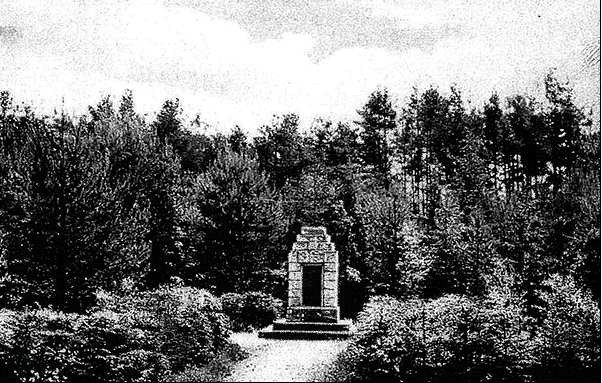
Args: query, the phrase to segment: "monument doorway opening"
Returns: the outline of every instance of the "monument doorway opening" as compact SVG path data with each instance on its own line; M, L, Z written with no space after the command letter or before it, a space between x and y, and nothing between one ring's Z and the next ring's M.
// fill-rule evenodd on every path
M322 276L323 276L322 269L322 265L303 265L303 273L302 282L303 280L302 288L303 306L322 306L322 293L323 283Z

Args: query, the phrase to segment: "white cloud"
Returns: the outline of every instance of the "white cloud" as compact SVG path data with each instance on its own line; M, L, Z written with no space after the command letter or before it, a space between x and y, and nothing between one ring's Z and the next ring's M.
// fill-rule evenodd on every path
M0 0L0 26L16 26L23 37L15 44L0 39L0 88L11 90L19 98L47 108L60 107L63 96L68 111L80 112L106 94L120 95L126 87L132 89L139 109L142 113L155 113L167 97L179 97L189 116L199 113L208 123L218 125L223 131L237 124L254 131L275 113L298 112L308 125L316 115L355 118L355 112L377 86L387 86L401 97L410 93L412 86L424 87L431 83L444 87L455 82L478 102L496 89L503 94L530 89L551 66L559 66L574 78L581 100L600 103L591 76L579 75L580 52L586 42L600 35L592 27L591 7L562 3L532 5L521 3L496 3L494 10L485 2L468 5L460 1L434 4L436 11L420 2L364 2L363 7L368 11L399 20L400 27L418 31L435 27L459 27L465 33L440 40L431 46L395 51L366 46L340 49L317 63L310 59L310 53L319 40L329 36L286 33L277 38L255 42L239 24L213 17L186 6L165 6L159 1L43 1L17 2ZM341 28L340 33L354 33Z
M570 79L574 87L577 100L584 104L594 105L598 110L599 119L600 97L599 74L584 69L584 47L600 40L600 3L586 0L560 1L536 0L532 1L510 0L495 2L480 0L458 0L436 1L410 0L339 0L386 18L398 20L400 27L409 27L419 31L429 28L454 28L462 32L460 37L453 36L438 42L429 50L414 50L401 53L404 58L406 68L419 68L409 77L418 85L436 84L440 86L456 83L477 101L482 100L495 89L504 95L516 92L536 92L538 83L551 68L556 67L560 75ZM397 80L401 84L405 79L398 75Z

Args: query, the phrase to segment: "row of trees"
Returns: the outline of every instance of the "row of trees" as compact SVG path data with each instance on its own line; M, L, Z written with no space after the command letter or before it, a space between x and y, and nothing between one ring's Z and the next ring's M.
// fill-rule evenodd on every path
M341 256L341 307L346 316L358 311L368 294L435 297L449 292L480 295L491 280L510 272L516 289L530 296L527 307L535 316L544 277L558 272L575 276L583 288L592 291L599 302L600 233L599 222L600 135L582 111L573 104L570 88L550 75L545 79L546 101L539 102L528 96L513 96L504 101L496 94L480 109L468 110L460 92L453 88L447 95L434 88L412 94L405 106L397 111L386 89L372 93L353 124L316 120L310 132L300 132L297 114L278 116L250 140L239 126L227 134L203 135L187 129L178 100L168 100L150 124L135 113L132 94L127 92L117 104L107 97L78 119L61 114L50 117L37 116L27 107L15 105L6 91L0 95L0 253L2 257L0 292L6 305L52 305L68 311L86 311L93 303L96 288L116 290L125 278L149 289L176 277L191 286L207 288L217 293L259 290L285 297L285 257L301 225L326 225Z

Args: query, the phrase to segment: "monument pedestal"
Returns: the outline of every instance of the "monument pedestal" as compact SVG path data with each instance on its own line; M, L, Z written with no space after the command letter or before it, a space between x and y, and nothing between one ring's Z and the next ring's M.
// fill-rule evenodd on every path
M276 321L271 325L259 332L259 338L278 339L320 340L333 339L341 339L348 338L351 334L350 328L351 324L351 320L341 320L336 323L314 322L288 322L284 319Z
M334 308L330 307L299 306L287 309L287 320L292 323L297 322L316 322L337 323L340 319L339 307Z
M288 305L285 319L277 321L269 327L259 332L259 337L289 339L324 339L349 337L350 333L349 329L350 321L341 321L338 303L338 284L339 268L338 253L324 227L303 227L289 255L288 264Z

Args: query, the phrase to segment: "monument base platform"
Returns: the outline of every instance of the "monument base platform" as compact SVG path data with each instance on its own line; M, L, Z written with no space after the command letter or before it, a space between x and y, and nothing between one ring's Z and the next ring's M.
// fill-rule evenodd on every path
M339 307L296 306L297 307L288 307L286 316L289 322L321 322L336 323L340 321Z
M351 320L342 320L335 323L315 322L292 322L284 320L277 320L271 325L264 329L259 331L258 335L260 338L277 339L321 340L330 339L341 339L348 338L352 333L350 328L351 324Z

